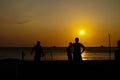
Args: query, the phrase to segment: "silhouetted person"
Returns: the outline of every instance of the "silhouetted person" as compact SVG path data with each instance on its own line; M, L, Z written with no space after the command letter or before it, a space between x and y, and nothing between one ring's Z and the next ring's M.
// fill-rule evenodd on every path
M37 41L36 45L33 47L31 54L33 54L33 51L35 51L34 57L34 61L35 63L39 63L41 60L42 55L43 53L43 49L41 45L40 46L40 41Z
M67 51L68 61L71 62L72 60L72 43L70 41L68 48L67 46Z
M74 63L80 63L82 60L82 56L81 55L85 50L85 46L81 43L79 43L79 38L75 38L75 43L73 43L73 59Z
M120 40L118 40L117 44L118 48L119 49L115 51L115 60L116 62L120 62Z

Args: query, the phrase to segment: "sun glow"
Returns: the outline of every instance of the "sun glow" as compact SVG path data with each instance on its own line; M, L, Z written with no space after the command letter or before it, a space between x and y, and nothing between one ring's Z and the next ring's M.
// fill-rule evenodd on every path
M85 31L84 30L80 30L79 33L80 35L84 35L85 33Z

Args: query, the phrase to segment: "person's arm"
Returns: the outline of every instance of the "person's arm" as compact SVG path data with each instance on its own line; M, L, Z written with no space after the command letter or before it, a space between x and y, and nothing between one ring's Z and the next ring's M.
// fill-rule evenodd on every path
M81 43L82 48L83 48L81 52L82 53L85 51L86 47L82 44Z

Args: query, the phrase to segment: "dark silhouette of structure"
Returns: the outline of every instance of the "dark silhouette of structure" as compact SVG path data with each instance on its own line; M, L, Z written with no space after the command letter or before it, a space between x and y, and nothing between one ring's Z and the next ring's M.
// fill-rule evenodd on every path
M72 42L69 42L69 46L67 47L67 51L68 61L71 62L72 60Z
M117 44L118 48L115 52L115 60L116 62L120 62L120 40L118 40Z
M73 59L74 63L80 63L82 60L82 56L81 55L85 50L85 46L81 43L79 43L79 38L75 38L75 43L73 43Z
M41 60L42 55L43 53L43 49L41 45L40 46L40 41L37 41L36 45L33 47L31 54L33 54L33 51L35 51L34 57L34 61L35 63L39 63Z

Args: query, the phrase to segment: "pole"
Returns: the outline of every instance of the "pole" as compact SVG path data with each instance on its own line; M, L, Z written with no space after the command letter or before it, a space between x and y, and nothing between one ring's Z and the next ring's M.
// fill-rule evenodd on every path
M111 37L109 33L109 58L111 61Z

